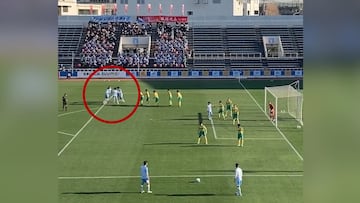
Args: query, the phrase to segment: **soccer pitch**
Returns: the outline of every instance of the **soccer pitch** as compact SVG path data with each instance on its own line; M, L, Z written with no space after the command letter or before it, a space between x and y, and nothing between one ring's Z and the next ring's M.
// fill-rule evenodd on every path
M153 99L138 108L135 114L128 120L119 124L106 124L91 118L82 103L82 88L84 81L70 81L59 80L58 136L59 184L59 202L69 203L154 202L158 203L177 202L277 202L303 202L303 129L298 129L295 120L280 120L278 129L271 123L261 109L264 103L264 84L271 85L276 82L246 81L242 82L245 88L236 80L149 80L139 81L142 92L147 88L152 93L155 88L160 94L160 106L155 106ZM133 81L107 81L101 80L88 84L87 99L90 108L98 117L114 120L119 119L133 110L137 97L136 89ZM236 129L231 120L218 119L217 106L219 100L225 101L229 97L240 108L240 122L244 129L245 138L244 147L237 147ZM103 106L102 102L107 85L119 86L123 89L126 102L119 105L110 104ZM149 166L152 194L140 194L140 166L145 159L149 162ZM202 114L203 121L207 128L209 145L201 144L197 146L198 113ZM235 196L234 172L237 161L243 170L242 198ZM61 110L61 97L66 91L70 103L66 113ZM207 118L206 105L209 100L213 105L213 126ZM177 88L181 91L183 97L182 108L177 107L176 92ZM173 93L173 106L169 108L167 91L168 87ZM202 178L200 183L194 182L197 177ZM289 81L281 81L282 84L289 84Z

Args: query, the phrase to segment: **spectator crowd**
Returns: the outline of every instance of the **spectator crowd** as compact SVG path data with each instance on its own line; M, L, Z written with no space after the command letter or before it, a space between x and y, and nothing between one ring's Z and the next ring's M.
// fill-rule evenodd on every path
M122 36L146 36L151 34L152 27L151 23L114 22L103 23L93 22L89 22L85 38L85 42L81 48L81 52L80 54L82 67L99 67L111 64L115 64L127 67L144 67L149 66L150 60L150 51L146 48L123 48L123 50L117 54L117 59L113 61L113 57L117 41L119 36L115 36L118 30ZM157 38L154 46L154 67L186 67L186 59L189 53L187 35L189 28L187 23L172 23L158 22L156 25L157 32L154 34Z
M146 48L138 48L136 49L123 49L123 53L120 54L119 52L118 56L117 65L120 65L126 67L145 67L149 65L149 54Z
M111 23L111 22L104 24L92 22L89 22L85 38L85 42L82 47L81 54L81 62L83 66L92 67L104 66L105 65L111 63L112 59L113 52L115 48L116 36L115 38L116 27L115 23Z
M182 23L177 23L173 24L161 22L157 23L157 34L159 38L156 41L154 52L154 67L186 67L186 58L188 54L189 50L188 45L187 34L189 30L188 24Z

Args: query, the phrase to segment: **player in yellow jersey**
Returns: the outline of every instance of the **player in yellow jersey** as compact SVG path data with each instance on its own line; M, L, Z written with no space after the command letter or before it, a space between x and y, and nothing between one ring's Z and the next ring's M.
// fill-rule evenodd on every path
M153 90L153 93L156 106L157 105L159 105L159 95L157 91L155 90Z
M227 98L226 103L226 109L225 116L227 119L228 113L229 111L230 113L230 117L232 113L232 107L233 105L231 100L229 99L231 98Z
M237 124L237 130L238 146L239 146L243 147L244 141L244 131L243 126L242 128L240 124L241 123Z
M140 105L143 106L144 96L144 95L140 90L140 94L141 98L140 101Z
M207 129L205 125L201 122L200 122L198 130L198 140L197 144L200 144L201 137L204 137L205 141L205 144L208 144L207 135L206 137L207 133Z
M237 105L235 104L234 103L232 110L232 116L233 122L232 122L234 126L235 124L235 122L236 120L238 125L239 123L239 110Z
M181 107L182 103L182 95L178 89L177 91L177 97L178 103L178 107Z
M172 106L172 97L173 99L172 94L169 88L167 91L168 92L169 102L169 106Z
M218 115L219 119L222 117L225 121L225 114L224 113L225 109L224 105L220 99L219 103L218 108L219 106Z
M145 90L146 101L148 105L150 101L149 102L150 98L150 94L148 90L146 89Z

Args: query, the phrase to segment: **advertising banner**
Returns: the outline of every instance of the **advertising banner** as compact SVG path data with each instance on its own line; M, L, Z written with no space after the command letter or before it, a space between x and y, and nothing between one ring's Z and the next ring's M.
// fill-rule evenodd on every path
M130 16L117 16L113 15L115 16L95 16L90 19L91 22L98 22L102 23L111 22L130 22L131 18Z
M123 78L127 77L126 72L120 71L99 71L101 72L97 72L92 78ZM85 78L89 77L89 76L92 72L93 71L89 71L83 70L85 71L77 71L77 78Z
M283 76L284 74L284 72L280 70L276 70L272 71L271 75L276 76Z
M303 75L303 70L296 70L292 71L292 76L302 77Z
M188 22L188 20L187 16L138 16L137 19L137 21L141 23L144 22L150 23L159 22L173 22L184 23Z

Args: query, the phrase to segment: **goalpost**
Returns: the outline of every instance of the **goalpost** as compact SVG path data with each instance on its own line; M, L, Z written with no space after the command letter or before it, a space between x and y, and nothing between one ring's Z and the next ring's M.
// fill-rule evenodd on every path
M278 121L290 119L294 119L299 122L300 125L303 126L303 110L302 112L303 104L303 95L300 90L299 85L300 87L299 81L296 81L288 85L268 87L265 87L265 91L264 110L269 116L269 108L268 106L270 101L274 105L275 109L275 122L276 128L278 125Z

